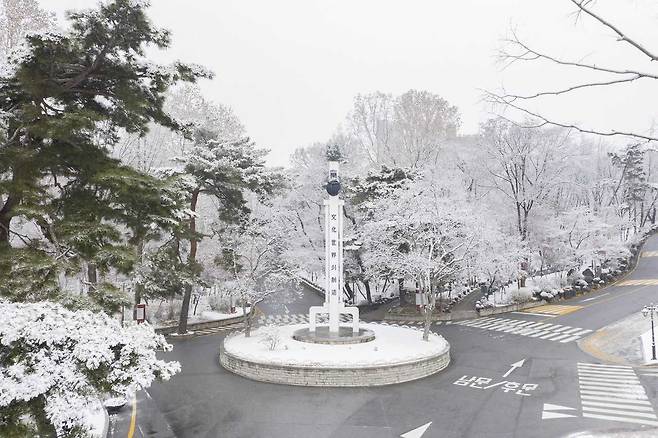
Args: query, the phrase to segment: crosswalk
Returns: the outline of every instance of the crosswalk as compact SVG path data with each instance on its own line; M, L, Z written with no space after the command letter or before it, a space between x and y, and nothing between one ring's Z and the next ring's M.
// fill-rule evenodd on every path
M641 254L642 257L658 257L658 251L643 251Z
M277 325L300 324L306 324L309 322L309 318L308 314L298 314L288 313L286 314L271 314L262 316L256 320L257 324L262 325ZM416 327L421 326L425 323L422 321L397 322L389 321L381 321L377 324L407 327L405 326L414 326ZM317 317L319 323L327 323L329 318L325 315L318 315ZM340 322L345 323L351 322L351 317L346 315L340 315ZM436 322L432 324L440 324Z
M654 426L658 426L658 419L644 389L631 366L592 364L594 363L578 363L577 367L578 371L579 391L583 417L588 418L616 421Z
M258 324L263 325L278 325L301 324L307 324L309 321L309 314L297 314L287 313L285 314L277 314L265 315L257 319ZM344 315L339 315L340 322L346 323L351 321L351 317ZM329 321L326 315L319 315L316 319L321 323Z
M397 322L389 321L378 321L377 324L393 326L404 327L419 327L424 326L424 322L422 321L401 321ZM443 323L441 322L432 322L433 325L440 325Z
M244 323L243 322L222 326L204 329L198 329L193 331L193 336L201 336L221 333L238 329L244 328Z
M513 334L523 336L562 343L566 343L578 340L583 336L593 331L592 330L580 328L557 324L543 323L531 321L490 317L473 320L455 322L454 325L458 325Z
M556 316L565 315L573 312L579 310L583 306L571 305L546 305L532 308L525 310L521 310L517 312L519 313L538 314L552 316Z
M658 279L636 279L632 280L625 280L618 283L616 284L619 286L639 286L658 285Z

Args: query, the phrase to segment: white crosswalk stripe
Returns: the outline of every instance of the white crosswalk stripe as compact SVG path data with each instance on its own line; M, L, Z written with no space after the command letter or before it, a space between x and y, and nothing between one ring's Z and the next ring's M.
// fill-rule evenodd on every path
M559 324L539 323L532 321L491 317L487 317L478 319L454 322L454 324L463 326L495 331L563 343L572 342L593 331L592 330L573 327Z
M583 417L631 423L654 426L658 426L658 419L644 389L634 371L632 367L628 366L595 364L591 363L578 363L579 390Z

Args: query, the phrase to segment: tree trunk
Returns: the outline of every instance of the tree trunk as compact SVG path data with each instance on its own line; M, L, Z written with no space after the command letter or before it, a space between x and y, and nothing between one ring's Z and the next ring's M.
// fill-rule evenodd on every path
M371 290L370 287L369 281L363 281L364 286L366 291L366 297L368 304L372 304Z
M350 287L349 282L345 281L344 288L347 293L348 297L351 302L355 304L355 297L353 289Z
M429 292L427 286L424 288L427 299L428 304L424 306L425 310L425 317L423 335L423 341L429 341L429 336L432 319L433 312L435 308L436 304L436 298L434 293L430 289Z
M135 283L134 286L134 297L133 316L133 320L137 320L137 305L141 303L142 298L143 286L141 283ZM137 254L137 258L140 262L143 260L143 256L144 240L140 239L137 244L136 250Z
M245 323L245 337L250 337L251 333L251 322L252 324L251 318L255 309L251 308L248 315L247 312L247 302L246 298L244 298L242 304L243 312L243 316Z
M0 214L0 246L4 244L9 245L9 233L11 218L9 215L4 214Z
M179 321L178 334L185 334L187 331L187 323L191 296L192 294L192 285L190 284L185 287L183 299L181 307L181 312ZM198 247L198 243L195 236L196 230L196 222L194 214L190 218L189 232L190 230L190 251L188 261L189 266L192 267L196 262L196 256ZM190 210L195 213L200 192L199 187L192 192Z
M520 203L516 202L517 221L517 225L519 233L521 240L525 240L522 224L521 207Z
M187 285L185 288L184 293L179 320L178 334L182 335L183 334L187 333L187 326L189 310L190 302L192 291L192 285Z
M12 217L12 210L18 203L17 198L10 194L9 196L0 210L0 245L5 244L9 245L10 232L10 228Z
M91 292L95 290L98 283L97 270L97 266L93 263L89 263L88 261L87 266L87 277L89 285L89 292Z

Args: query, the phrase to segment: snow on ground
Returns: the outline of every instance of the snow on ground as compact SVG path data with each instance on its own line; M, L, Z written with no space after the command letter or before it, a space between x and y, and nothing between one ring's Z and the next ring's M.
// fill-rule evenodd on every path
M519 288L515 282L495 292L487 299L482 300L482 304L491 304L495 307L501 307L524 302L528 302L532 300L532 292L534 288L545 289L552 289L559 288L562 282L566 280L566 272L561 271L542 276L528 277L524 287Z
M190 317L189 322L202 322L212 320L221 320L244 316L243 307L236 308L236 313L224 313L213 311L204 311L199 315ZM247 315L249 312L251 307L247 307Z
M225 313L213 311L204 311L197 315L190 314L188 318L188 324L193 323L200 323L219 320L229 319L238 317L243 316L244 313L241 307L236 309L236 313ZM173 320L169 321L156 322L154 325L155 328L161 328L168 327L178 324L178 320ZM249 314L251 308L247 306L247 314Z
M422 341L422 331L415 329L373 324L361 324L361 328L367 328L375 332L376 337L373 341L359 344L343 345L329 345L300 342L291 338L295 330L307 327L306 323L276 327L281 340L275 350L270 350L265 337L275 328L271 327L263 327L253 331L251 337L246 338L242 332L226 338L224 345L225 351L232 355L250 361L287 366L334 367L366 367L418 360L444 352L449 346L443 337L430 332L429 341Z

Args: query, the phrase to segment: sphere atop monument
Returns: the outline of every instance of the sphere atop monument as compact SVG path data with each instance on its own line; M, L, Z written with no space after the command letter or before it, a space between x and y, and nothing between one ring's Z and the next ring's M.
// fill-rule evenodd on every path
M340 180L338 176L338 161L330 161L329 164L330 173L328 181L326 187L327 193L331 196L337 196L341 189Z

